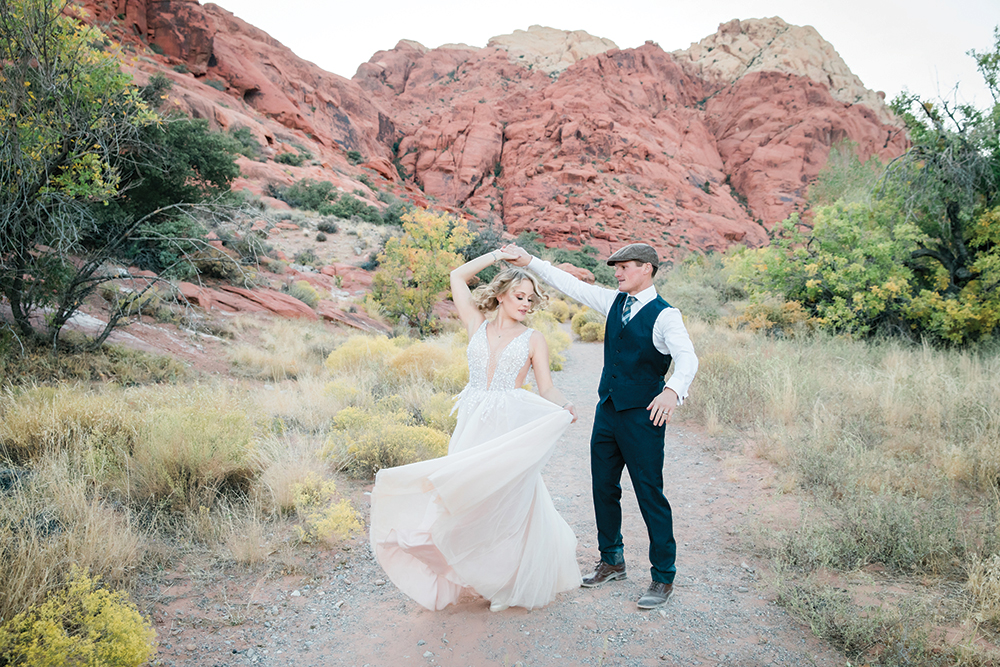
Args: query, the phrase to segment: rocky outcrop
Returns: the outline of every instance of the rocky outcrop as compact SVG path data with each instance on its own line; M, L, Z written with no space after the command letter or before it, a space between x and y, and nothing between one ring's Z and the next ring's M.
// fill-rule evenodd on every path
M714 86L722 87L733 84L751 74L759 72L779 72L807 79L826 88L834 99L848 105L862 104L874 112L879 121L890 124L897 122L884 101L885 93L870 91L849 68L831 44L823 39L812 26L792 26L778 17L763 19L733 20L719 26L719 31L684 50L675 51L671 54L688 72Z
M612 40L593 36L581 30L571 31L559 30L538 25L532 25L526 30L516 30L512 34L494 37L488 41L487 46L500 48L506 51L510 60L529 68L538 68L547 74L560 73L579 60L618 48Z
M265 198L270 185L285 185L302 178L325 179L379 207L378 190L503 226L509 235L537 231L549 245L594 247L604 254L621 243L650 242L669 260L693 251L722 250L737 242L755 246L767 243L767 229L793 212L806 210L808 186L825 164L832 143L854 141L860 157L890 158L905 150L906 140L879 94L866 89L834 50L813 28L789 25L780 19L733 20L686 50L667 53L651 42L634 49L618 50L612 42L580 32L537 27L492 39L483 49L459 44L430 49L407 39L373 56L351 80L326 73L220 7L191 0L115 0L90 7L99 22L116 25L127 47L157 50L132 64L141 83L154 70L174 81L168 104L221 128L248 127L265 148L258 160L240 159L243 176L234 185ZM273 162L280 152L310 153L301 167Z

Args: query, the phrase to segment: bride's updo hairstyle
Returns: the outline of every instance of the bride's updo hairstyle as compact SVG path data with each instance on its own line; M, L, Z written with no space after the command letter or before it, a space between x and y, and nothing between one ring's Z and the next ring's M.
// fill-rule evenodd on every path
M530 298L531 305L528 311L529 313L542 309L547 305L548 295L543 291L537 278L525 269L518 267L508 267L496 275L490 283L476 288L472 294L475 305L482 312L491 312L497 309L499 305L498 297L502 296L526 279L532 282L534 293Z

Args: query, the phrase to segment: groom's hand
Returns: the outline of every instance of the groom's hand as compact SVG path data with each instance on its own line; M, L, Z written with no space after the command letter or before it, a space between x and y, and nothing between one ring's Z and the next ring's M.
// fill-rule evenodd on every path
M657 427L669 423L678 401L678 396L671 388L665 388L661 394L657 395L646 409L650 412L650 419Z
M510 264L520 267L525 267L529 264L532 257L526 250L514 244L509 244L502 247L500 250L506 254L515 255L514 259L508 260Z

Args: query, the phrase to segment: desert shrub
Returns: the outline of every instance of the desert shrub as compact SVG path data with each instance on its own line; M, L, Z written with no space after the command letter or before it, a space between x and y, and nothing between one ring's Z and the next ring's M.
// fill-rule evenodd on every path
M698 254L693 252L682 263L671 270L660 269L655 279L655 283L659 293L673 306L677 308L687 317L695 317L706 322L714 322L732 313L748 297L741 283L728 281L729 273L724 264L724 257L718 253Z
M447 453L449 438L447 434L431 427L414 425L412 415L404 410L394 408L392 399L383 401L374 411L351 408L343 409L335 419L335 427L331 432L322 450L322 455L339 468L358 478L371 479L381 468L392 467L441 456Z
M301 542L310 543L320 540L333 543L346 539L353 534L361 532L363 526L359 514L347 499L337 500L336 484L331 480L323 480L311 472L302 482L294 485L293 489L295 510L303 523L295 527Z
M421 406L420 417L428 426L444 433L452 434L457 423L457 415L453 412L455 401L453 394L438 392L426 399Z
M450 360L453 352L435 343L425 341L416 343L401 350L389 360L389 366L400 379L416 379L433 380L438 368L444 367Z
M321 372L325 358L336 345L338 338L320 324L298 320L277 319L262 325L255 321L252 329L259 329L256 343L242 343L229 349L227 355L237 374L275 381L290 379L313 375Z
M469 243L470 235L465 222L448 214L425 211L412 211L404 217L404 236L389 238L379 256L379 268L373 277L372 295L388 316L402 324L416 327L423 336L438 328L434 308L449 285L450 270L464 263L457 251Z
M161 306L162 300L158 292L152 289L137 291L115 285L110 283L102 286L99 292L112 309L122 312L130 316L141 315L151 316L155 314Z
M39 387L21 392L9 388L0 394L0 452L8 463L20 465L57 451L84 449L87 443L99 441L114 442L127 451L135 447L141 437L142 423L139 415L112 392L104 393L89 392L76 388Z
M339 226L333 221L324 219L317 223L317 230L324 233L329 234L335 234L339 232Z
M24 341L20 343L4 337L4 330L0 327L0 375L6 383L19 386L56 382L79 381L90 381L113 382L122 386L171 382L188 377L188 368L174 357L157 355L121 346L107 344L94 351L72 350L73 354L53 355L50 346L34 341Z
M305 155L295 152L286 152L288 151L276 154L274 159L277 163L290 165L291 166L301 166L306 159Z
M122 591L113 592L101 587L86 571L73 567L67 587L55 591L41 605L17 615L0 628L0 659L6 665L92 665L139 666L154 656L155 633L150 624Z
M320 258L316 255L314 251L310 249L306 249L297 253L294 257L294 263L306 266L315 266L321 263Z
M311 308L316 308L322 298L318 290L306 280L300 280L286 286L285 290L289 295L303 302Z
M352 165L356 165L364 161L362 154L358 151L354 150L349 150L346 154L347 159Z
M583 327L589 323L597 323L603 328L606 323L604 316L597 312L589 308L583 308L571 319L571 330L575 335L580 336Z
M280 198L291 206L309 210L318 210L337 196L332 183L328 181L315 181L311 179L302 179L297 181L280 193Z
M249 491L250 483L260 472L257 449L260 432L250 413L224 393L195 390L175 395L170 403L154 407L144 419L144 430L141 440L127 458L127 476L120 479L118 491L135 502L157 504L175 510L193 510L202 506L211 507L220 494L230 493L243 494Z
M817 319L810 316L809 312L797 301L780 301L774 298L770 298L748 304L739 315L735 316L731 321L739 328L745 328L751 331L774 335L789 337L806 334L816 329Z
M580 337L583 342L603 342L605 335L605 327L603 324L596 322L588 322L581 327L580 332Z
M597 258L598 251L591 246L585 245L579 250L569 250L561 248L546 252L546 258L554 264L567 263L577 267L586 269L592 272L598 285L618 286L614 274L614 268L610 266L604 261Z
M564 323L570 320L571 316L571 307L563 300L550 298L548 302L548 306L546 310L560 323Z
M261 147L250 128L245 126L234 127L229 130L229 134L239 145L238 152L246 157L253 159L259 158L261 154Z
M325 233L321 232L320 232L316 234L315 240L318 242L326 242L328 238Z
M361 334L357 334L348 338L328 355L325 363L327 370L333 373L356 373L362 371L379 370L385 368L389 359L395 356L406 342L400 339L390 339L385 336L376 336Z
M89 569L114 585L129 584L145 556L145 542L128 508L115 507L94 493L90 481L102 475L102 458L98 452L83 451L73 457L63 452L44 456L31 468L8 469L3 500L0 504L0 551L3 555L3 566L0 570L0 619L8 619L41 603L47 592L63 584L68 564L73 563Z
M323 204L316 209L321 215L330 215L340 218L349 219L356 216L362 220L375 224L383 224L383 214L376 208L349 194L343 194L331 201Z
M207 79L203 82L208 86L220 91L226 91L226 84L220 80L212 79Z
M467 261L471 260L497 249L506 243L502 233L502 228L491 224L484 225L473 223L470 226L471 237L468 244L456 251ZM504 264L497 262L476 274L480 281L486 283L490 281L504 268Z

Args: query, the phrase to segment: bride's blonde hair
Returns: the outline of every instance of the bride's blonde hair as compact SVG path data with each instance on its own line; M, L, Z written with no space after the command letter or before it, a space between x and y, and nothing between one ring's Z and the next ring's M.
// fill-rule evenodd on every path
M508 267L496 275L490 283L476 288L472 293L474 303L481 312L491 312L496 310L499 305L498 297L502 296L526 279L533 284L534 295L530 297L529 313L542 309L547 305L548 295L543 291L537 278L531 273L520 267Z

